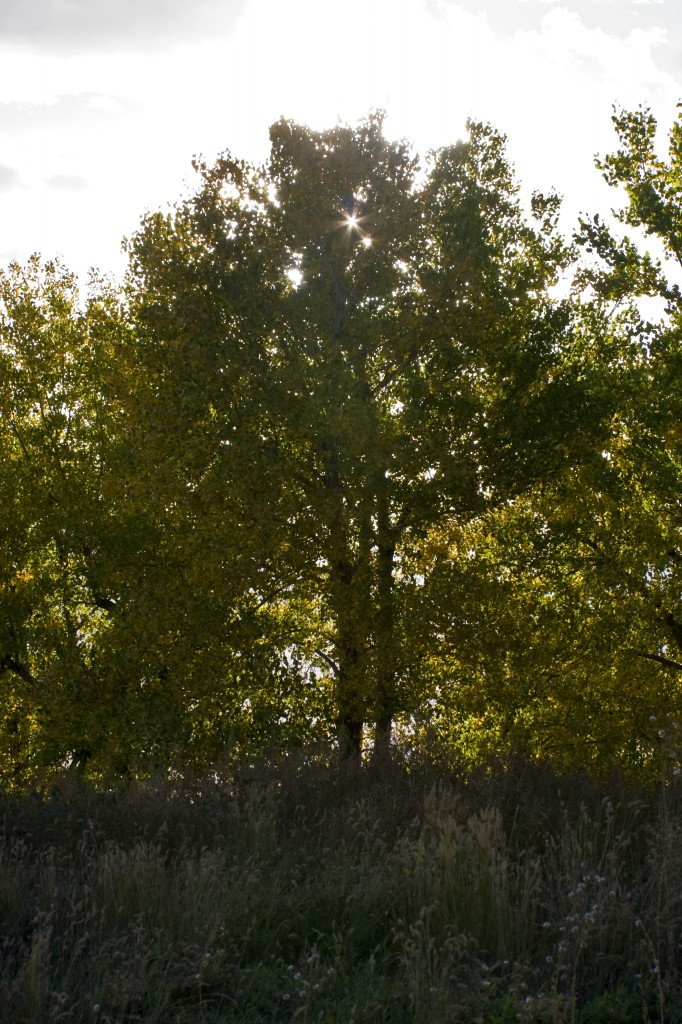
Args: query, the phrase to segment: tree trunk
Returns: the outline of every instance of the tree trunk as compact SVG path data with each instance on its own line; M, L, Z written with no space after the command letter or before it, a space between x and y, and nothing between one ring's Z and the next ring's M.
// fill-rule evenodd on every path
M360 570L357 552L353 552L349 539L350 530L337 450L331 442L326 442L324 446L326 465L324 479L326 490L333 503L333 513L330 520L330 532L328 553L331 605L335 626L334 645L337 665L335 683L335 700L337 712L339 754L342 761L360 761L364 720L363 679L364 637L363 630L366 626L358 604L359 576L365 575Z
M392 718L388 716L379 719L375 722L374 737L374 744L372 754L372 758L373 762L380 765L386 763L390 760L391 750L392 722Z
M362 742L363 722L349 716L345 716L339 719L338 735L339 759L341 763L360 764L362 751Z
M378 761L386 761L390 756L390 745L393 719L396 711L396 689L397 659L395 631L395 612L394 569L396 546L395 532L390 523L388 492L389 482L383 471L379 476L377 488L377 538L378 542L376 599L377 603L377 623L376 638L377 642L374 745L374 758Z

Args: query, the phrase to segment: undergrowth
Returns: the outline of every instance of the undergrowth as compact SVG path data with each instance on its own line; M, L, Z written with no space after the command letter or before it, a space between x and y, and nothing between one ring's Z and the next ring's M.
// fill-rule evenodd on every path
M626 1024L682 1022L682 798L673 787L653 792L620 783L604 787L583 777L561 778L526 764L458 779L435 778L394 767L341 770L304 765L255 769L242 778L170 785L159 781L101 794L68 777L48 794L0 798L0 1020L20 1024L253 1024L297 1021L324 1024L455 1024Z

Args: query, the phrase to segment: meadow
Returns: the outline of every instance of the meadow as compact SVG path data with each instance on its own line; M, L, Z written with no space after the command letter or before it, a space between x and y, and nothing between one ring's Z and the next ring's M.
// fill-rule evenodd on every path
M293 1021L327 1024L515 1024L671 1024L682 1021L682 788L672 785L650 789L621 780L598 783L581 775L561 777L526 761L458 777L400 766L351 768L293 760L276 768L262 763L228 779L151 781L101 793L68 774L46 794L0 797L0 1020L9 1024L282 1024Z

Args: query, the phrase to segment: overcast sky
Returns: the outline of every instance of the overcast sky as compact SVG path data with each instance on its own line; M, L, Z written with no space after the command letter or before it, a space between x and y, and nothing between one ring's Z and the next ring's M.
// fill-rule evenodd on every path
M261 161L267 154L269 125L283 115L323 129L341 120L355 122L375 106L387 109L386 134L411 138L421 152L463 137L467 116L490 121L509 136L509 153L527 190L556 188L565 195L565 226L570 227L579 211L604 210L617 201L593 167L593 157L615 145L610 120L613 103L628 107L648 104L667 130L682 99L682 0L343 0L40 0L0 0L0 266L38 251L48 258L58 254L82 276L91 263L118 275L123 269L120 239L134 230L144 209L158 209L178 198L192 180L191 157L200 153L209 159L227 148L240 157Z

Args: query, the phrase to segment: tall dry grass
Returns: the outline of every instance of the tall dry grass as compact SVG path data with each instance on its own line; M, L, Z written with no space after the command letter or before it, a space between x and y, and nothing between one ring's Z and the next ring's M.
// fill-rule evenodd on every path
M200 1024L273 1022L461 1024L629 1024L682 1022L682 799L672 786L655 792L623 785L599 786L584 778L560 779L529 764L455 780L411 774L399 769L345 771L304 764L252 772L248 779L177 786L155 782L99 794L69 779L48 795L0 799L0 1020L9 1024L124 1024Z

